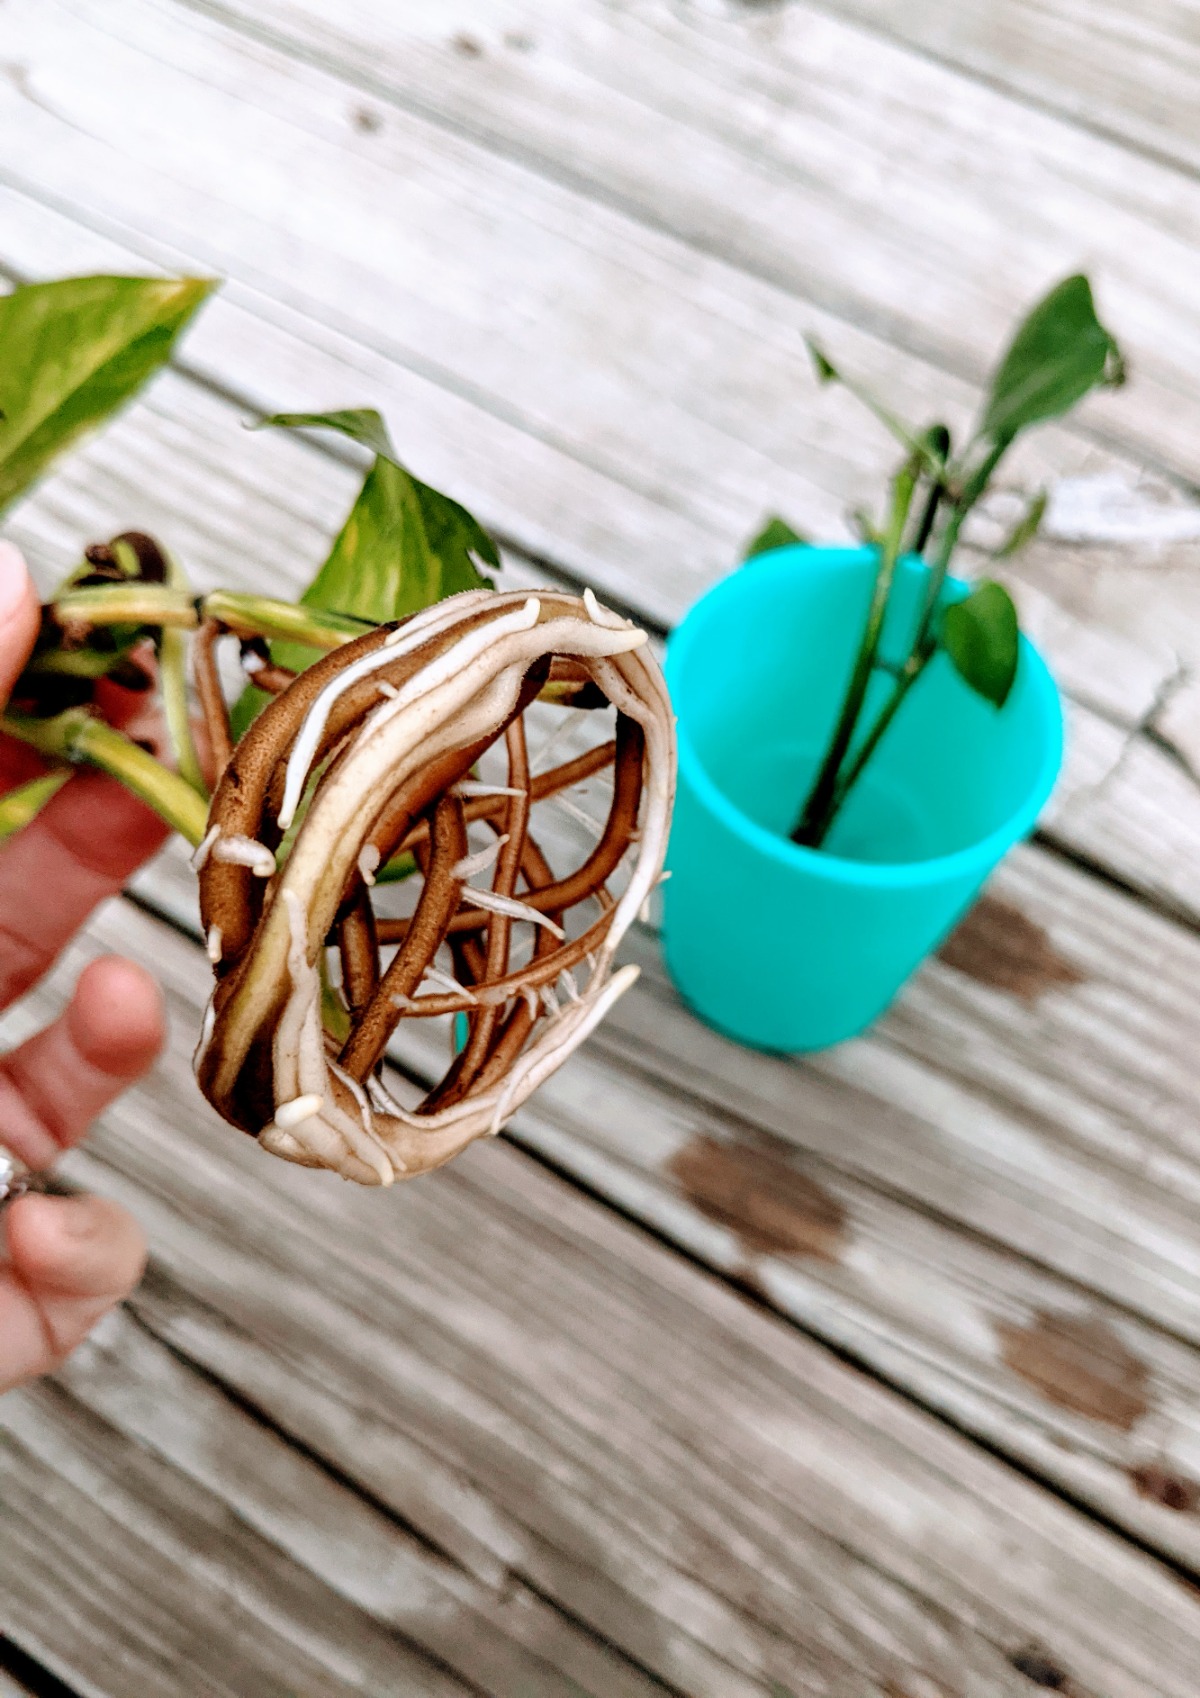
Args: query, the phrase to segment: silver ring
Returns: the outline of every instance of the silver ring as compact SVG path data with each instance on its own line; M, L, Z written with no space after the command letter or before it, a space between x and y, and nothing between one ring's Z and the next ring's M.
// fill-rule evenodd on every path
M5 1147L0 1146L0 1209L26 1193L33 1183L33 1176L29 1168Z

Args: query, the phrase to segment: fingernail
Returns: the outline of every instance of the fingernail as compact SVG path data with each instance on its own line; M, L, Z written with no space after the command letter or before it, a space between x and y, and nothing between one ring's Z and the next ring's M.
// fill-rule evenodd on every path
M10 542L0 540L0 621L10 614L23 600L27 590L28 574L25 562L19 550Z

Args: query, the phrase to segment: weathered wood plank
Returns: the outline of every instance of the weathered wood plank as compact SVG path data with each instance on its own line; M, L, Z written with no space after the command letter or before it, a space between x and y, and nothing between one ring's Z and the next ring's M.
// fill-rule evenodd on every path
M246 433L236 406L182 376L169 372L129 414L54 473L8 522L47 588L76 560L81 542L136 524L162 535L178 550L199 587L234 582L270 593L294 593L309 579L351 499L357 476L346 464L280 433ZM1071 849L1110 867L1131 884L1189 915L1200 914L1200 794L1188 773L1161 746L1127 734L1151 714L1171 675L1173 657L1068 617L1042 594L1031 589L1026 598L1031 627L1067 685L1077 692L1067 772L1051 817L1054 830ZM509 555L510 581L537 583L546 577L524 557Z
M1196 1560L1192 1524L1139 1499L1129 1477L1156 1443L1142 1431L1132 1440L1098 1434L1107 1449L1099 1487L1070 1450L1060 1459L1041 1440L1048 1420L1058 1442L1092 1454L1097 1430L1048 1408L1036 1393L1026 1398L1030 1432L1009 1437L1007 1405L1021 1391L999 1361L994 1318L1070 1306L1073 1297L997 1267L943 1287L928 1269L893 1277L911 1255L908 1235L926 1230L911 1209L947 1211L947 1194L972 1201L964 1223L1162 1322L1190 1331L1194 1304L1187 1205L1129 1188L1144 1164L1113 1165L1109 1144L1139 1151L1143 1124L1161 1124L1162 1079L1176 1079L1169 1118L1187 1124L1190 1085L1182 1062L1195 1038L1177 1019L1190 1002L1175 993L1195 970L1186 938L1171 974L1134 972L1138 958L1171 959L1174 934L1155 928L1144 938L1133 908L1034 853L1018 862L1027 876L1004 875L998 889L1017 908L1047 922L1064 960L1078 952L1062 911L1081 910L1090 983L1107 985L1117 961L1123 975L1112 991L1079 993L1113 1015L1084 1046L1077 1075L1055 1085L1054 1111L1073 1125L1085 1104L1110 1104L1103 1138L1067 1159L1048 1150L1023 1177L1024 1145L1013 1142L1002 1183L1014 1195L1001 1217L978 1175L995 1174L995 1078L1010 1079L1009 1119L1038 1139L1047 1088L1040 1069L1059 1070L1075 1053L1079 1025L1052 1023L1058 997L1033 1006L1016 1032L989 1029L1008 1004L992 995L954 999L907 1024L902 1057L887 1040L858 1047L836 1095L781 1072L777 1100L772 1067L718 1046L719 1065L697 1075L692 1057L707 1040L687 1022L666 1016L648 985L636 993L637 1066L662 1068L663 1088L647 1091L645 1112L628 1116L651 1151L653 1114L673 1107L671 1079L701 1080L717 1105L728 1076L759 1122L824 1153L861 1191L842 1201L852 1220L867 1220L880 1271L854 1297L858 1319L845 1317L846 1294L780 1298L795 1314L938 1405L1188 1561ZM222 401L168 377L145 404L56 475L18 516L19 534L39 559L65 565L79 536L105 533L137 519L177 539L203 582L220 581L234 558L243 580L265 588L295 585L349 498L355 474L287 437L238 433ZM546 1138L547 1153L708 1257L722 1241L699 1211L680 1211L676 1187L648 1155L648 1179L603 1113L583 1114L568 1096L558 1131L536 1114L520 1135ZM185 924L194 924L194 879L177 855L137 884L141 893ZM1081 1201L1100 1185L1123 1198L1097 1266ZM1125 1029L1145 1034L1135 1096L1110 1075L1089 1076L1096 1058L1129 1052ZM618 1042L590 1088L598 1104L630 1095L621 1075L633 1052ZM1197 1471L1188 1420L1159 1459L1186 1477ZM643 1023L679 1047L673 1058L657 1061L640 1037ZM880 1110L893 1097L934 1126L918 1132ZM877 1225L880 1186L903 1188L910 1200ZM1187 1373L1171 1363L1154 1373L1188 1405ZM982 1372L990 1389L977 1409L961 1387ZM847 1166L838 1125L849 1120L865 1130L850 1146ZM994 1059L962 1081L963 1058L978 1052ZM299 512L278 509L270 491L295 491ZM927 1365L934 1333L942 1339L944 1373ZM1096 722L1115 763L1122 743L1110 726ZM901 1323L892 1312L897 1288L914 1292ZM896 1170L894 1139L912 1140L911 1158ZM1172 1249L1145 1262L1142 1243L1162 1244L1165 1230ZM735 1137L717 1107L709 1135ZM953 1234L940 1254L949 1268L960 1255ZM962 1336L979 1342L978 1356L962 1361ZM513 573L537 581L528 563L516 562ZM976 1318L964 1335L964 1304Z
M318 1630L355 1669L353 1690L426 1691L484 1691L498 1698L554 1698L565 1690L605 1698L647 1698L661 1688L525 1587L490 1552L485 1562L468 1526L454 1529L457 1545L467 1544L479 1574L421 1541L200 1377L124 1312L110 1319L57 1377L71 1404L42 1388L23 1395L24 1411L0 1407L19 1443L33 1421L43 1435L47 1402L53 1437L30 1440L48 1477L73 1480L81 1444L106 1478L124 1478L131 1444L164 1465L142 1471L150 1496L163 1494L159 1479L173 1470L174 1486L161 1512L173 1517L173 1501L193 1491L240 1530L240 1545L252 1553L257 1541L270 1556L272 1592L297 1591L291 1567L304 1575L305 1611L293 1632L302 1645ZM219 1533L206 1543L191 1520L178 1529L177 1543L188 1569L223 1568L226 1586L237 1583L237 1539L231 1554ZM55 1648L53 1591L46 1598L41 1631ZM166 1584L151 1594L178 1611L179 1601ZM172 1664L177 1691L195 1676ZM185 1615L194 1632L198 1611Z
M735 1051L678 1013L652 956L643 950L644 978L572 1068L547 1084L513 1129L518 1140L715 1267L751 1283L785 1313L1182 1562L1200 1566L1200 1524L1189 1511L1200 1494L1194 1197L1199 1178L1191 1133L1193 1009L1179 991L1200 971L1200 949L1160 922L1143 931L1140 911L1069 869L1043 870L1034 851L1016 858L943 961L931 964L873 1036L798 1067ZM429 1077L442 1060L414 1030L399 1049L405 1062ZM1163 1324L1192 1340L1185 1346L1162 1332Z
M1200 22L1194 0L1144 0L1134 11L1117 4L1084 4L1082 0L1014 0L999 14L985 4L947 7L928 2L896 8L874 0L836 0L833 9L963 69L989 83L1001 85L1080 124L1148 153L1165 156L1194 174L1200 167L1200 149L1194 117L1194 89L1200 70Z
M394 103L435 120L742 266L863 324L880 325L881 299L895 285L891 341L929 353L932 339L949 334L970 342L954 369L983 371L1008 322L1053 268L1087 255L1107 290L1114 276L1109 245L1124 215L1131 162L1108 148L1106 188L1092 174L1082 195L1076 153L1098 160L1094 137L1057 124L1052 143L1014 103L919 62L935 33L970 36L1001 53L1036 27L1062 28L1124 80L1140 55L1166 59L1174 25L1187 56L1186 14L1093 17L1073 3L1007 9L1003 28L976 7L910 7L886 28L906 33L919 55L888 49L805 8L728 7L715 16L653 4L575 7L568 21L542 3L461 3L451 20L441 7L388 8L369 0L331 14L307 0L276 0L241 16L295 50L312 54L366 91L365 120L373 135ZM1045 583L1060 601L1200 657L1195 532L1190 540L1081 547L1053 539L1015 569L1022 581ZM834 485L839 510L879 484L886 450L853 410L824 407L824 441L793 441L793 459L807 459L824 487L830 452L846 455L847 471ZM1113 440L1134 405L1161 421L1180 402L1145 390L1147 359L1175 370L1179 345L1168 314L1129 312L1136 382L1108 412L1105 435ZM914 366L841 329L835 333L863 376L924 406L958 395L944 377L916 382ZM1067 460L1045 439L1021 469L1031 482L1060 471L1101 473L1110 463L1101 453ZM1044 218L1053 253L1039 267L1019 245ZM1031 48L1026 57L1051 76L1070 79L1078 62ZM1197 442L1186 406L1181 470L1191 478ZM769 403L781 445L795 426L773 394ZM804 499L775 475L766 505ZM745 531L737 514L724 534L727 559ZM1135 243L1121 257L1135 270L1151 252ZM863 0L875 30L891 10ZM834 515L818 507L809 522L828 531ZM1093 82L1085 77L1091 126L1097 121ZM1073 219L1076 245L1058 246ZM908 274L933 260L938 276ZM1188 205L1198 203L1194 188L1178 187ZM706 367L712 388L721 383L715 363ZM1142 282L1160 286L1152 262ZM645 410L633 403L628 431Z
M513 513L513 472L539 483L565 460L590 499L555 512L558 548L597 545L596 504L610 479L625 485L626 515L604 548L638 545L643 561L673 523L698 575L725 564L765 504L801 505L819 530L838 528L844 506L874 486L890 449L851 406L830 400L813 420L799 331L815 327L915 406L943 405L964 418L976 392L943 368L981 373L1012 315L1064 250L1062 219L1083 208L1091 222L1069 241L1103 253L1114 278L1137 266L1142 287L1157 291L1177 272L1144 233L1119 228L1130 213L1124 155L1089 194L1077 182L1096 148L1067 128L1061 180L1017 185L1034 207L1015 219L1000 205L1016 180L1006 149L991 137L1004 173L907 199L892 192L905 148L924 184L979 150L982 136L909 136L913 124L974 113L960 89L911 90L863 135L864 89L831 80L820 30L846 27L803 14L813 62L797 69L773 52L731 51L721 29L746 30L746 17L689 28L656 7L605 16L559 45L588 63L557 90L551 52L524 55L502 127L542 124L539 143L514 162L397 106L379 130L358 127L355 89L191 14L129 1L120 13L81 8L68 25L41 8L20 19L32 100L8 95L4 120L25 145L32 189L76 206L87 223L136 230L143 252L183 252L245 280L256 312L316 311L354 340L360 365L391 364L398 397L448 421L455 407L422 395L424 381L453 390L492 471L474 467L498 513ZM1107 432L1143 412L1185 434L1181 464L1194 455L1194 432L1177 400L1190 332L1157 300L1126 316L1153 345ZM971 354L931 365L835 320L837 311L878 326L886 289L972 343ZM679 159L706 204L719 259L700 253L670 206L681 192ZM419 81L423 106L457 87L450 76L422 79L420 46L387 56L388 40L369 48L373 62ZM755 219L786 253L755 278L725 262ZM1039 473L1097 465L1094 449L1061 431L1041 438ZM549 157L559 178L565 139L601 157L574 188L527 168ZM89 90L98 81L122 89L139 120L117 127ZM1002 280L1017 261L1017 236L1054 245L1015 288ZM600 208L603 167L636 170L643 187ZM1174 181L1142 197L1147 219L1179 220ZM873 94L904 90L907 61L870 67ZM840 163L822 188L822 218L804 202L815 159ZM266 372L265 352L248 339L221 374ZM538 525L539 498L523 485L513 536ZM682 128L673 96L682 67L699 108ZM722 157L702 169L691 144L715 127ZM1024 110L1007 115L1013 147L1031 147ZM1155 359L1172 374L1170 396L1150 392ZM993 254L975 225L1003 212ZM595 79L594 35L614 62L606 79ZM488 55L471 74L485 78L471 110L487 112ZM868 149L856 172L847 171L840 146ZM812 282L804 267L837 265L837 280ZM221 154L258 160L255 172L226 169ZM920 352L931 345L909 325L898 340ZM765 183L758 160L773 146L782 152ZM936 235L913 221L935 212L946 221ZM789 124L816 123L817 136L790 138ZM750 87L727 87L719 68L731 67ZM886 209L855 200L886 187ZM840 99L838 112L817 116L813 102ZM1051 230L1032 233L1043 200ZM460 431L450 437L460 461L469 451ZM870 48L852 44L866 78ZM1004 300L955 296L968 286ZM994 113L972 119L990 136ZM966 228L977 251L959 252ZM186 58L186 76L163 62Z
M1200 215L1200 193L1191 177L1029 104L906 45L802 0L781 7L681 6L650 0L612 7L595 0L565 16L548 0L460 0L450 16L436 4L398 9L363 0L330 16L315 0L274 0L265 8L231 1L204 10L244 26L259 75L270 41L298 45L323 68L297 67L296 81L339 75L383 122L355 127L354 148L364 159L383 160L411 117L433 120L448 133L444 149L466 136L488 150L497 182L507 160L672 234L691 247L886 332L898 344L934 354L944 367L981 378L1014 316L1049 278L1088 257L1137 357L1139 391L1093 411L1107 435L1192 475L1195 430L1175 412L1200 348L1187 304L1188 233ZM167 23L162 33L182 43L182 26Z
M657 410L666 404L656 399L649 412L638 405L621 405L623 423L645 420L657 444L653 454L639 451L637 479L643 486L640 496L629 484L616 466L626 445L602 421L586 384L577 387L579 396L589 395L581 418L569 384L566 408L575 410L575 423L560 418L548 447L524 421L517 427L478 400L468 401L422 376L414 377L393 354L375 352L287 313L283 308L246 289L233 289L228 310L219 301L190 346L191 357L212 360L211 368L224 382L237 381L271 405L294 393L300 358L309 372L306 400L336 380L339 389L327 391L331 400L345 401L349 383L382 383L383 397L435 428L425 434L425 447L457 462L453 471L446 465L447 482L470 499L481 496L481 507L537 551L552 552L569 566L585 569L600 586L659 617L672 618L699 584L718 568L713 544L736 523L744 530L746 521L732 515L752 513L774 495L789 493L776 479L782 468L770 447L771 479L755 502L732 498L726 472L713 464L714 436L695 422L706 418L707 401L680 396L680 418L670 421ZM597 239L603 237L616 244L615 215L605 214L602 228L590 212L584 228L588 244L572 263L589 265L587 294L569 308L594 327L600 341L627 349L618 387L629 402L632 380L661 392L663 361L670 365L671 347L663 345L661 326L691 315L696 321L692 339L707 338L715 352L704 364L704 381L723 394L733 410L722 418L720 440L726 447L749 429L756 437L753 453L761 475L768 446L759 421L745 406L744 371L779 367L778 357L767 359L761 338L768 334L777 340L784 334L779 315L785 309L781 298L773 314L761 299L752 327L759 339L757 355L747 340L745 302L730 317L740 290L762 291L756 282L706 266L699 288L694 266L680 278L678 254L668 265L664 240L656 248L643 230L635 258L645 267L650 264L664 297L662 311L652 311L644 277L635 288L628 280L629 242L622 237L619 252L596 254ZM1187 912L1196 913L1196 893L1191 872L1198 833L1193 824L1198 808L1188 780L1154 749L1128 764L1120 760L1125 739L1102 726L1085 725L1077 744L1087 753L1083 800L1071 808L1060 802L1060 831L1077 852L1108 861L1121 878L1148 889ZM1082 627L1068 620L1069 640L1059 640L1055 654L1069 680L1108 712L1116 695L1125 703L1125 720L1135 722L1149 710L1176 665L1168 647L1143 655L1113 639L1108 642L1109 657L1118 656L1120 665L1097 665L1094 646L1074 635ZM861 461L864 435L861 419L847 417L834 432L823 407L795 451L806 467L803 490L795 485L796 511L803 518L831 510L829 494L815 489L811 479L839 478L852 461ZM46 239L46 229L56 219L26 205L26 219L10 218L5 232L11 257L27 263L36 250L41 266L53 266L68 249L80 264L94 250L83 232L58 220L53 239ZM631 368L642 344L629 342L616 324L603 329L611 302L632 299L642 303L646 324L655 324L653 385L648 368L637 377ZM1165 812L1174 831L1165 841L1159 831L1139 832L1128 805L1130 771L1150 794L1155 790L1170 796ZM83 172L86 162L76 156L77 132L59 125L37 157L51 160L62 155L63 168ZM123 170L144 198L124 208L128 216L150 215L145 198L152 186L153 172L137 161ZM351 269L344 274L353 299L365 290L361 311L375 311L370 300L382 285L360 275L344 255L336 263ZM579 240L582 209L572 201L570 219L565 206L558 205L556 235L567 248ZM330 140L314 177L341 173L349 179L356 162L348 163ZM238 81L228 62L242 64L236 53L217 36L207 46L216 56L216 69ZM1060 432L1059 446L1047 450L1049 464L1078 461L1078 446ZM569 443L580 430L605 435L603 455L593 446L576 453ZM409 137L407 163L429 170L427 135L422 156L417 137ZM696 493L703 503L690 518L680 514L677 490ZM898 359L876 340L854 333L857 340L873 349L873 363ZM798 410L780 388L771 404L777 420ZM372 166L363 184L378 197L388 173ZM222 95L247 122L259 107ZM294 100L285 65L275 65L276 84ZM557 306L547 301L542 309L530 308L530 315L552 323ZM138 238L134 243L166 260L171 257L164 246ZM125 179L115 168L106 178L102 193L109 193ZM506 347L517 348L512 326L496 326ZM470 240L465 232L459 245L474 253L484 238L480 231ZM531 304L546 284L541 272L529 283ZM727 377L720 376L716 347L727 347ZM262 321L262 312L289 320L288 328ZM251 240L243 222L232 231L230 239ZM505 187L528 194L527 175ZM537 192L562 198L565 191L542 185ZM482 172L475 156L473 163L460 161L462 171ZM129 84L129 99L137 105L138 87ZM645 478L652 467L654 488L647 493ZM230 250L235 272L246 267ZM656 572L647 574L644 561L654 559ZM113 243L101 239L98 246L107 254ZM450 195L449 182L439 179L443 195ZM36 122L48 119L39 108L32 116ZM186 206L194 203L186 194L175 198ZM440 466L420 468L440 477ZM662 460L681 451L685 460ZM524 358L525 371L540 362ZM211 344L217 349L215 357L204 352ZM21 210L9 195L10 210ZM477 485L482 470L486 489ZM603 465L599 478L591 468ZM682 280L689 293L679 293ZM619 267L627 268L623 283ZM785 308L795 316L794 303Z
M115 1698L134 1692L147 1698L175 1698L183 1691L242 1698L249 1690L268 1698L317 1698L398 1690L435 1698L465 1698L471 1688L451 1678L368 1617L330 1592L244 1523L236 1511L148 1454L48 1382L0 1403L0 1455L4 1524L0 1555L5 1629L15 1641L84 1698Z
M272 1163L200 1109L178 1044L152 1087L136 1090L68 1170L135 1205L146 1221L165 1282L152 1279L134 1304L157 1334L219 1376L443 1548L444 1524L458 1520L504 1564L678 1689L702 1695L765 1693L772 1678L800 1693L877 1694L922 1679L964 1693L1020 1695L1028 1686L1017 1665L1032 1645L1097 1698L1190 1693L1200 1620L1193 1594L1140 1555L547 1175L505 1145L488 1145L424 1184L374 1196ZM96 923L92 946L117 940L155 957L178 1024L198 1017L197 951L127 908L113 907ZM38 994L20 1019L43 1014L49 995Z

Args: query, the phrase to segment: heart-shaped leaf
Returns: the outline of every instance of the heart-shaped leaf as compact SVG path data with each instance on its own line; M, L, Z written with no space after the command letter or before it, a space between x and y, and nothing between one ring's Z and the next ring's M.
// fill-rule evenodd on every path
M1100 386L1114 386L1124 381L1124 366L1116 341L1097 318L1089 280L1077 274L1062 281L1035 306L1018 329L992 380L980 432L997 443L1009 443L1020 431L1037 422L1062 415L1091 390Z
M1007 590L995 581L985 581L972 590L967 597L947 607L943 616L942 643L960 676L972 689L998 707L1004 706L1015 679L1019 653L1019 629L1016 609Z
M209 280L92 276L19 286L0 301L0 510L6 507L44 471L53 457L131 398L167 360L182 329L216 284Z
M371 448L377 457L323 567L301 599L308 605L365 618L379 623L412 613L458 591L491 587L491 581L480 573L475 559L498 568L500 559L495 544L469 512L458 503L418 480L401 464L379 413L370 408L320 414L280 414L263 421L268 426L333 429Z
M494 541L463 506L418 480L400 463L380 413L366 408L320 413L282 413L263 420L262 425L301 429L332 429L371 449L376 457L324 564L300 599L306 605L328 612L356 616L376 624L403 617L459 591L493 587L476 565L477 559L497 568L501 561ZM272 653L278 664L300 671L318 658L317 652L296 643L272 643ZM268 699L249 686L233 709L233 730L239 737Z
M771 515L765 522L762 528L746 547L743 554L743 562L770 551L794 544L807 544L811 539L793 528L788 522L778 515Z

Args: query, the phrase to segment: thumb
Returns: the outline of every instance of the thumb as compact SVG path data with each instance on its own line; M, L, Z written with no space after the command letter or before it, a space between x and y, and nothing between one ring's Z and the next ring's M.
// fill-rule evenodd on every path
M39 603L22 556L11 542L0 541L0 706L6 703L13 687L30 654L38 631L40 619Z

